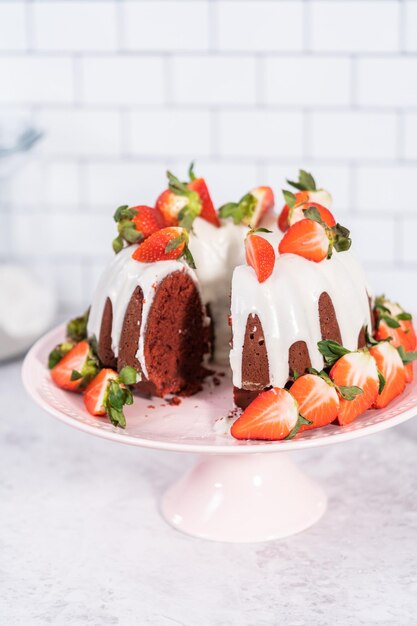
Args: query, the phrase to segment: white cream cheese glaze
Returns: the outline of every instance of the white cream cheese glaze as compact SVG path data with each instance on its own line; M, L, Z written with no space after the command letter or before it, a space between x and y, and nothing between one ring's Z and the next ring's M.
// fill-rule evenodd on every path
M248 315L257 315L261 321L268 355L270 384L281 388L287 382L289 373L288 355L291 345L297 341L304 341L307 345L312 365L315 369L323 369L323 359L317 348L317 343L321 338L318 304L320 296L325 291L330 297L334 307L344 347L356 350L360 331L364 325L370 326L371 321L366 280L363 271L352 253L348 252L334 253L331 259L315 263L293 254L277 256L273 273L265 282L259 283L253 269L245 264L236 268L233 273L231 307L233 338L233 347L230 353L230 362L233 374L233 385L242 389L242 354Z

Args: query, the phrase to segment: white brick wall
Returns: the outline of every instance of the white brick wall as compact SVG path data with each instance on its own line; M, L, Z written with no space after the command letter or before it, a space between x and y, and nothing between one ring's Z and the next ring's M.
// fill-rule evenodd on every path
M41 145L14 177L10 196L0 195L0 257L30 265L45 281L56 287L63 306L76 309L88 302L103 261L111 255L112 213L119 203L152 203L165 185L165 169L170 168L183 177L190 160L197 159L197 170L206 176L217 205L238 197L255 184L271 184L277 193L300 166L310 169L321 184L333 192L336 214L352 229L355 250L362 259L376 291L385 291L417 312L417 264L417 200L413 191L417 184L417 0L0 0L0 134L3 117L32 119L46 133Z

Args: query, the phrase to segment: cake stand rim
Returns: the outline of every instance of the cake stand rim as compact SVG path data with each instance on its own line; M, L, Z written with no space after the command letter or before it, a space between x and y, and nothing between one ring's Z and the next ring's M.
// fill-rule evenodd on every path
M177 452L225 455L260 454L278 452L287 452L339 443L343 443L382 431L398 425L417 415L417 396L413 406L392 417L348 431L343 431L343 427L335 434L326 434L309 439L296 439L272 442L263 441L249 442L236 441L234 445L211 444L163 441L156 439L149 439L121 433L116 427L112 430L104 430L92 425L86 424L71 417L60 411L46 401L39 393L32 380L33 367L38 367L36 356L40 350L47 346L51 348L57 343L50 340L64 330L66 324L60 324L43 335L34 343L25 356L21 369L22 381L26 391L35 403L51 415L66 424L88 434L119 443L145 448ZM417 378L410 384L417 388Z

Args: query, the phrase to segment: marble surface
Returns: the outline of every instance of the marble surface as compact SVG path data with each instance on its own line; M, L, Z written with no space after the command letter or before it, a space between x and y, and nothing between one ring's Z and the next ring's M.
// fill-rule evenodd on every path
M143 450L96 439L61 424L33 405L20 384L20 361L0 366L0 399L2 410L0 428L0 622L9 625L62 625L251 626L415 625L417 621L417 419L388 431L349 443L293 454L293 458L326 488L329 498L328 512L317 525L303 533L284 540L262 544L217 544L187 537L168 527L158 514L157 502L166 487L194 461L189 455Z

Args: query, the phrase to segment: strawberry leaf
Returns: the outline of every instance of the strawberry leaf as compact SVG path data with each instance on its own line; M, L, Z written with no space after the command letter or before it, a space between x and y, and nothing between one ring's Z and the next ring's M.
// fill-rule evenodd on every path
M302 425L311 425L313 422L305 418L300 414L299 413L297 421L295 425L288 435L284 438L287 440L290 440L294 438L297 433Z
M169 241L165 249L165 253L167 253L172 252L172 251L177 249L180 245L187 242L188 238L185 233L186 232L182 232L181 234L174 238Z
M71 381L74 381L82 379L83 377L82 373L76 370L72 370L70 378Z
M399 314L396 317L397 320L407 321L412 320L412 315L409 313L403 312Z
M125 429L126 421L123 411L123 406L133 404L133 397L130 390L121 386L117 380L110 380L104 401L104 405L107 414L112 424Z
M290 191L286 190L282 190L285 202L291 210L294 207L296 203L296 196Z
M320 213L316 207L311 206L303 210L303 213L305 217L306 218L316 222L323 226L324 228L328 227L322 219Z
M188 264L192 269L196 269L196 265L194 259L190 250L188 246L186 245L184 249L183 256Z
M188 172L190 180L191 181L195 180L196 178L194 171L194 162L191 162Z
M87 338L87 325L90 311L89 307L86 312L81 316L75 318L69 321L66 327L66 334L69 339L77 343Z
M293 181L287 180L288 184L297 189L301 191L316 191L317 189L315 180L311 174L301 169L299 172L299 176L298 181Z
M57 365L66 354L75 346L75 342L65 342L57 345L50 353L48 359L48 368L51 369Z
M417 359L417 352L415 351L410 351L406 352L403 346L400 345L397 349L398 352L401 358L404 365L407 365Z
M117 255L123 248L123 239L120 235L113 240L112 245L113 250Z
M167 176L169 184L169 189L176 195L189 196L193 192L187 187L186 183L181 182L178 178L169 171L167 171Z
M250 220L252 218L257 202L256 197L250 193L248 193L241 198L238 203L227 203L219 208L219 214L221 218L227 218L231 217L236 225L240 224L244 220Z
M113 218L115 222L119 222L124 216L124 212L129 209L129 206L127 205L120 205L116 210L113 216Z
M386 380L384 376L381 371L377 368L379 383L379 387L378 392L379 396L382 392L386 384Z
M341 397L345 400L350 401L354 400L357 396L364 393L362 389L360 387L356 386L345 386L341 385L343 386L336 386L337 391L340 393Z
M351 351L342 346L338 342L331 340L320 340L317 345L320 352L324 358L327 365L332 366L340 357L350 353Z

